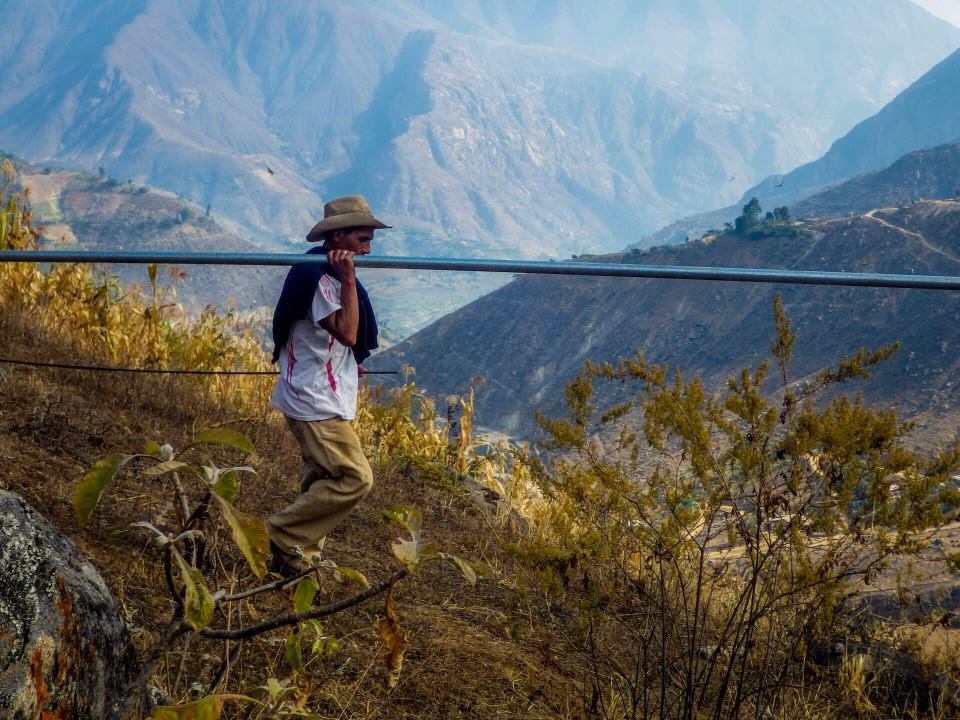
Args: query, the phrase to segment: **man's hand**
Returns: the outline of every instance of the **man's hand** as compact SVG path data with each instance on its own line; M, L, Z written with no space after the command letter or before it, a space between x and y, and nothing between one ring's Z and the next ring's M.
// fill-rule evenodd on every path
M355 268L353 260L355 253L348 250L331 250L327 252L327 259L330 266L336 276L342 284L355 282Z
M320 326L332 335L344 346L351 347L356 344L359 319L355 269L353 258L355 253L349 250L335 249L327 252L327 258L333 273L340 281L341 288L340 301L341 308L335 312L319 321Z

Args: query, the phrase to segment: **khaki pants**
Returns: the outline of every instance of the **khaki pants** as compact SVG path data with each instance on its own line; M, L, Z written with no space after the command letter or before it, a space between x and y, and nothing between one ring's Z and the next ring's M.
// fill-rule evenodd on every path
M299 547L308 559L320 551L326 536L342 521L373 486L372 470L361 449L359 441L349 422L338 418L316 421L301 421L286 417L287 425L299 442L303 459L303 473L300 486L301 494L294 502L265 520L270 539L284 551L290 552Z

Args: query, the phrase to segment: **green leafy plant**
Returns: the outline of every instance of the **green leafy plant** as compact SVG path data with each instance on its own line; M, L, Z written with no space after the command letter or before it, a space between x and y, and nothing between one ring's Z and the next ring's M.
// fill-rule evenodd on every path
M270 678L265 685L256 688L247 695L222 693L209 695L197 701L176 706L164 706L155 708L151 716L152 720L217 720L221 717L226 703L233 702L256 707L259 711L256 717L262 720L282 720L290 718L299 718L303 720L320 720L319 716L303 709L301 694L297 687L282 683L274 678Z
M421 536L422 517L416 509L402 508L384 514L388 520L401 524L410 534L410 540L397 540L393 551L404 567L372 587L362 573L326 560L291 579L283 579L233 593L211 589L210 576L217 572L217 565L207 561L208 556L223 549L209 546L215 543L212 523L217 518L230 529L232 543L256 578L263 581L270 552L268 535L263 521L236 508L242 474L257 475L250 465L222 467L186 462L189 453L199 448L220 447L254 455L254 447L244 435L225 428L201 432L179 450L150 441L142 454L115 453L97 462L77 484L74 495L74 514L79 525L86 526L99 503L122 469L139 465L142 476L168 482L174 501L174 527L162 529L145 520L133 522L128 528L148 531L163 554L165 578L177 608L167 629L114 715L119 719L131 710L169 644L179 635L191 632L211 639L240 641L284 627L291 627L284 645L286 661L296 676L305 672L304 643L314 657L339 652L339 641L325 634L320 619L386 592L384 637L388 644L391 683L395 683L401 670L405 639L391 601L394 584L417 569L426 560L442 560L458 568L469 582L477 580L474 570L460 558L438 551L435 544ZM267 708L263 717L314 717L299 702L289 703L295 688L282 688L274 680L250 696L210 692L195 702L158 708L154 718L218 719L225 701L255 702ZM235 630L212 627L218 605L242 602L263 592L283 590L292 586L293 611ZM321 570L344 582L354 582L362 590L330 607L315 607ZM191 493L184 480L190 478L200 493ZM226 578L232 588L236 579Z
M174 595L182 598L182 610L194 631L199 632L208 625L212 617L215 604L203 575L197 567L206 538L200 527L212 504L217 507L222 518L230 528L233 542L243 555L256 577L263 579L266 573L266 560L269 556L269 539L262 519L238 511L232 504L237 496L240 473L256 474L250 466L236 466L223 469L204 465L195 467L183 461L184 454L196 447L211 445L230 447L248 454L253 453L253 447L243 435L227 429L203 431L176 453L171 446L149 441L143 455L113 454L95 464L78 483L74 495L74 513L79 526L85 526L103 494L120 470L131 461L140 460L148 465L142 472L147 477L169 478L175 499L176 527L170 531L164 531L145 521L134 522L131 527L145 528L154 535L157 546L164 550L165 570L168 578L172 578L174 568L179 569L182 591L171 585ZM182 477L192 477L202 485L204 492L197 509L191 510L188 494L182 483ZM192 557L189 562L180 547L185 547Z
M384 511L383 515L386 521L400 524L410 533L410 540L398 539L393 543L392 548L395 556L412 572L418 568L421 563L427 560L440 560L450 563L460 570L467 581L474 585L476 581L476 573L467 563L457 556L438 551L434 542L421 537L422 517L420 511L412 508L402 507L392 511Z

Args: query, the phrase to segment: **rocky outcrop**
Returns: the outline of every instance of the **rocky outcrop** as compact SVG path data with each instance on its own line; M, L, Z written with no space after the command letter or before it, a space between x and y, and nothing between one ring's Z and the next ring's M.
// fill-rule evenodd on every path
M9 720L53 718L60 720L100 720L106 717L136 675L136 658L124 620L97 570L80 553L75 545L17 495L0 490L0 716Z

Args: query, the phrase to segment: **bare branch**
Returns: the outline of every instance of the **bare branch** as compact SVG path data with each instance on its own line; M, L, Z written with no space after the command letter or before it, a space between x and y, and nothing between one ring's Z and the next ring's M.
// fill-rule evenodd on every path
M407 568L402 568L394 573L388 578L354 595L332 604L300 612L286 614L243 629L233 630L219 630L207 628L198 633L205 637L213 639L238 640L247 639L284 626L291 626L308 619L315 619L335 614L347 608L357 605L366 600L384 592L393 584L411 573ZM190 625L184 621L183 626L188 630Z

